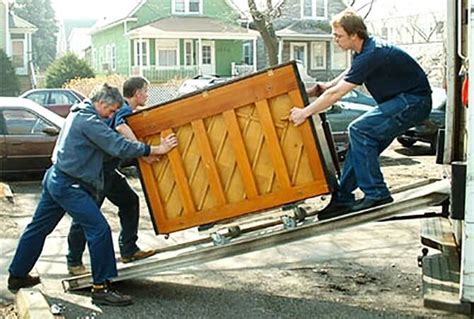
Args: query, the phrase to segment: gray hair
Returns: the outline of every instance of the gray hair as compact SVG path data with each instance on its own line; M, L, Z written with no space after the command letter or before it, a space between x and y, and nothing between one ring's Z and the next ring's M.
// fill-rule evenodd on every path
M123 98L118 88L114 87L111 86L106 83L103 84L103 85L96 87L92 93L90 98L92 102L97 102L102 101L106 103L108 105L112 105L117 104L122 105L123 103Z

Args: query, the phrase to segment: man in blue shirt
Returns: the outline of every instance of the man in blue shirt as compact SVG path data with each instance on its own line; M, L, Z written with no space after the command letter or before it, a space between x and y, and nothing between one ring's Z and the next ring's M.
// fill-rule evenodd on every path
M131 297L117 292L110 289L109 280L117 275L116 263L110 227L101 212L96 201L96 195L103 191L104 185L103 163L105 155L126 159L152 155L164 154L177 145L176 137L172 135L168 140L156 147L129 140L112 130L104 123L104 118L110 118L122 104L123 100L118 89L104 84L90 99L72 108L59 135L53 155L53 164L45 175L42 185L43 189L40 200L31 221L22 234L14 256L9 268L8 289L15 293L22 288L34 286L40 282L40 278L29 274L41 254L46 238L54 229L66 212L81 226L85 233L89 247L93 280L92 299L93 303L117 306L124 306L132 303Z
M155 250L141 250L137 244L138 237L139 211L139 197L128 183L125 176L117 170L120 160L121 159L108 157L104 162L104 181L105 179L104 191L99 198L98 204L101 206L105 198L118 207L118 213L121 227L121 231L119 237L119 248L122 262L126 263L146 258L155 254ZM121 108L116 112L112 118L107 120L107 125L125 137L130 140L136 141L137 139L130 127L126 124L125 117L130 114L136 109L145 105L148 97L148 81L142 77L132 77L123 83L123 94L125 99ZM80 224L73 222L71 225L68 240L69 251L67 257L68 272L72 275L78 275L87 273L87 269L82 262L82 258L86 243L84 233Z
M339 100L348 92L357 86L364 84L378 104L374 108L352 122L349 126L349 147L340 180L340 187L332 197L330 205L318 214L318 218L322 220L392 202L393 200L383 178L379 161L379 154L389 146L396 136L426 119L431 111L431 90L426 75L417 62L401 49L368 35L367 29L363 19L354 12L348 9L335 16L332 21L333 36L336 43L341 49L353 51L353 58L351 67L330 82L318 83L306 92L311 96L319 97L305 108L293 108L290 112L290 119L298 126L314 113L322 112ZM353 191L358 188L365 194L363 199L355 201Z

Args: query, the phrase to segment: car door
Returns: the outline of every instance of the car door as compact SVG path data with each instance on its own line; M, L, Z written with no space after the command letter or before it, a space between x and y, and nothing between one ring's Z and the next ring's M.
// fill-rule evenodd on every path
M7 172L13 173L24 172L36 172L43 171L51 165L51 154L54 147L57 136L53 136L49 135L43 131L45 128L53 126L51 123L30 110L19 108L9 108L3 110L3 117L5 125L5 147L6 155L3 169Z

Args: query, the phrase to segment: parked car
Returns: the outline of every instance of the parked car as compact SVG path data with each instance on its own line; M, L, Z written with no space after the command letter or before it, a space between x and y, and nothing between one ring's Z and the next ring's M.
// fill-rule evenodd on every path
M40 105L30 100L24 98L0 97L0 176L12 174L34 172L44 172L51 164L51 155L59 132L64 122L63 118Z
M358 89L353 89L346 94L342 97L341 101L368 105L373 106L377 105L377 102L369 95L364 93Z
M188 79L183 82L178 89L178 93L180 96L199 90L218 84L223 83L228 80L228 78L211 75L198 75L190 79Z
M47 108L63 117L67 116L72 105L81 102L86 98L82 94L72 89L64 89L34 89L24 92L20 97L26 98L31 100Z
M440 88L433 88L432 98L433 104L431 112L428 119L421 124L408 130L401 135L397 137L397 141L404 147L412 147L417 141L428 143L430 147L430 153L435 154L436 150L438 134L438 130L445 127L445 113L447 97L445 89Z
M349 140L348 135L348 127L351 122L366 112L372 109L373 106L364 104L353 103L349 102L339 101L326 110L326 116L331 128L337 154L340 161L344 160L348 147Z

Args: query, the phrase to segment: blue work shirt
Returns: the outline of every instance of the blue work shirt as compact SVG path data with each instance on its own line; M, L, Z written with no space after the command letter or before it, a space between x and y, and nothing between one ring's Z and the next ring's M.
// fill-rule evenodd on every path
M118 126L126 123L125 118L127 116L133 113L133 109L132 108L128 103L129 102L125 101L119 110L115 113L111 119L107 119L106 123L108 124L110 128L114 129Z
M417 62L408 54L397 47L379 39L370 36L363 44L362 51L354 54L351 68L344 78L345 81L358 85L364 84L373 97L379 104L389 100L402 93L424 96L431 94L431 89L426 74Z
M121 107L115 113L112 118L108 119L105 121L108 126L115 131L117 126L122 124L126 124L125 117L133 113L133 110L126 100L125 100ZM110 172L114 170L119 166L120 162L120 158L116 158L108 156L104 160L104 168L106 172ZM130 164L136 163L135 159L134 161L126 161L126 164Z
M96 190L102 190L104 186L103 169L103 163L106 155L126 159L150 155L150 146L142 143L128 140L113 130L108 127L103 118L99 116L94 107L90 101L86 101L74 106L67 118L59 136L53 154L53 163L59 170L83 183L87 186L92 187Z

